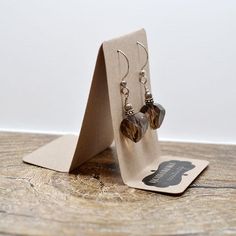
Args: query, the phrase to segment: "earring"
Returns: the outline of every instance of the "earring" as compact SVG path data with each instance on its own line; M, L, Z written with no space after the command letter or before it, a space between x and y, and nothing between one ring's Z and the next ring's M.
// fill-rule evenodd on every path
M134 110L132 104L128 102L129 98L130 91L128 87L127 86L126 78L129 73L129 61L125 53L120 50L117 50L118 54L119 54L123 55L126 60L127 64L127 71L123 77L120 83L120 92L122 96L123 102L123 109L126 117L123 119L120 125L120 130L123 135L131 140L136 143L137 142L143 137L148 128L148 120L146 116L146 115L141 112L134 113Z
M146 54L146 59L145 63L141 68L140 72L139 73L139 82L144 86L145 92L145 105L141 108L141 112L146 114L148 118L150 125L151 128L154 129L158 129L161 125L164 119L166 111L165 110L163 106L157 103L154 103L153 97L148 87L147 86L147 78L145 69L144 69L148 62L149 57L148 52L145 46L141 43L137 41L137 45L141 46L144 50Z

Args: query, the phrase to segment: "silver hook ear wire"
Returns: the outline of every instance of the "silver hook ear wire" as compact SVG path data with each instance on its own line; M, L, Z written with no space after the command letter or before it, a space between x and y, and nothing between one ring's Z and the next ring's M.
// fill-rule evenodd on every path
M147 49L141 42L137 41L137 45L141 46L144 50L146 54L146 60L144 65L142 66L139 75L140 73L140 77L139 79L140 83L142 83L144 87L145 91L145 99L146 103L153 103L153 98L151 93L148 87L147 86L147 82L146 71L144 69L147 64L149 59L149 55Z
M146 47L140 42L138 41L136 42L138 46L141 46L144 50L146 54L146 59L145 63L141 68L139 74L140 77L139 78L140 83L142 83L145 89L145 92L148 92L149 90L147 86L147 82L146 71L144 69L148 62L148 57L149 59L148 53Z
M132 104L128 103L129 93L130 91L127 86L127 81L126 83L125 79L129 73L130 66L128 57L126 55L123 51L119 50L117 50L118 55L120 52L124 57L126 59L127 65L127 70L120 83L120 91L121 93L124 97L125 98L124 103L124 110L126 115L132 115L134 114L134 110L132 106Z
M141 71L144 69L147 64L149 59L149 55L147 49L146 48L141 42L137 41L137 45L141 46L144 50L146 54L146 59L145 64L141 67Z
M129 63L129 59L128 58L123 51L119 50L117 50L117 53L121 53L124 57L126 59L127 65L127 70L125 74L122 78L122 81L124 81L124 80L127 76L129 73L130 66Z

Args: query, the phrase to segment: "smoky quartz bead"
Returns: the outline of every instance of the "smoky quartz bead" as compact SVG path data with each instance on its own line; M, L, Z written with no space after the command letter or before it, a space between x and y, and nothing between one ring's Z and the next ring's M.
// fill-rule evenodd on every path
M132 115L130 115L123 119L120 126L120 130L124 136L136 143L141 140L148 128L148 120L146 116L146 115L141 112L139 112Z
M165 110L163 106L157 103L147 103L141 108L140 112L145 113L149 121L151 129L158 129L161 125L164 119L166 111Z

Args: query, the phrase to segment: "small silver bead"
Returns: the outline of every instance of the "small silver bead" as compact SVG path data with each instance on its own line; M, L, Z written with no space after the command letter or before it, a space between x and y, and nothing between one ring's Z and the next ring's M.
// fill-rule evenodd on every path
M146 77L146 71L145 70L141 70L140 72L140 76L144 77L145 75Z
M132 110L133 109L132 104L128 103L124 105L126 106L123 108L127 111Z
M148 90L145 94L145 98L147 99L151 99L152 97L151 91L150 93Z

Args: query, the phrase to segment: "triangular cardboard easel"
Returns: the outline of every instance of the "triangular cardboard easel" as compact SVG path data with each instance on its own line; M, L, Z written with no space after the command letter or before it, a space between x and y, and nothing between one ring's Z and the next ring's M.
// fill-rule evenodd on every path
M86 109L82 125L79 136L71 135L65 135L40 148L23 158L25 162L62 172L69 172L105 149L110 146L114 137L122 179L128 185L135 188L171 193L182 193L187 187L208 164L208 162L200 160L186 159L179 157L160 157L157 135L156 131L149 129L139 143L134 143L123 136L120 131L120 124L123 118L122 101L120 93L120 82L127 66L122 58L118 55L117 50L119 49L126 53L130 61L130 68L127 82L130 89L130 101L137 112L143 105L143 89L138 80L140 68L145 58L145 52L141 51L136 42L138 41L147 46L146 32L142 29L135 32L116 39L104 42L99 51L96 65ZM149 76L149 64L145 68ZM148 85L150 89L150 80L148 80Z
M69 172L77 167L92 157L109 147L113 140L113 133L109 102L105 66L102 46L99 51L91 87L86 109L79 136L75 135L66 135L62 136L31 153L23 158L23 161L32 164L50 169L63 172Z

